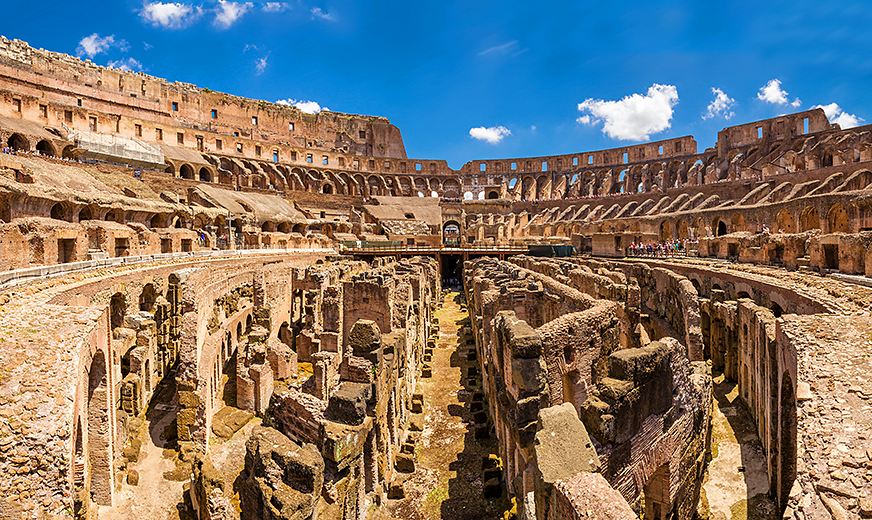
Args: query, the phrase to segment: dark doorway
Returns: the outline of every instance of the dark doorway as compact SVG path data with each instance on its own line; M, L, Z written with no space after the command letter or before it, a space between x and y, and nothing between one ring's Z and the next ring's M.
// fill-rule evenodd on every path
M442 254L442 285L447 287L462 284L462 274L463 260L462 255L454 255Z
M75 247L76 239L58 239L58 263L67 263L75 261Z
M823 267L827 269L832 269L837 270L839 266L839 248L838 244L825 244L822 246L823 258Z

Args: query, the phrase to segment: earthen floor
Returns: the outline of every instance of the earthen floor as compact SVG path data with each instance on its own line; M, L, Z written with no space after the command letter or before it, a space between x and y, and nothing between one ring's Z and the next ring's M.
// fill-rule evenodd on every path
M415 472L404 483L406 498L389 501L373 517L379 520L395 519L412 520L446 519L469 520L502 518L505 508L503 499L483 499L482 456L497 451L494 439L476 440L469 405L473 392L480 389L480 379L467 377L467 368L478 364L467 359L467 352L475 348L471 345L463 345L459 332L469 324L467 311L461 309L462 295L456 292L446 294L442 308L436 313L440 329L439 338L432 359L432 378L422 378L417 391L424 394L424 415L423 430L416 445L417 466Z

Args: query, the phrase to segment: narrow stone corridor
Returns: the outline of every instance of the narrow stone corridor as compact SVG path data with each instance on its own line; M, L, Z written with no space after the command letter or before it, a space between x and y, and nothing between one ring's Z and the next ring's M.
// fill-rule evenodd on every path
M773 517L775 510L774 504L768 493L769 489L768 474L760 441L754 424L744 404L738 396L738 385L734 382L725 381L724 374L718 374L713 379L714 400L712 410L712 459L709 464L703 489L705 497L701 502L700 510L708 509L711 520L723 520L768 519Z
M387 505L376 512L375 518L412 520L433 519L501 519L505 509L504 492L493 498L484 498L485 481L482 469L482 458L497 451L494 438L476 439L476 426L470 406L476 398L481 401L480 383L471 335L466 333L470 321L460 292L447 292L443 306L436 314L440 328L438 341L429 362L425 354L424 367L432 367L432 377L421 378L417 391L424 396L422 431L409 433L415 439L416 469L404 482L405 498L388 500ZM420 420L421 414L413 414L413 421Z
M181 478L169 479L165 477L176 472L175 452L167 438L168 427L173 423L178 407L174 385L169 381L159 386L142 426L145 430L138 438L142 443L136 461L129 464L127 474L135 472L137 477L133 482L126 477L116 492L117 505L113 507L101 507L99 518L122 520L137 519L173 520L185 517L189 512L184 504L184 485L187 479Z

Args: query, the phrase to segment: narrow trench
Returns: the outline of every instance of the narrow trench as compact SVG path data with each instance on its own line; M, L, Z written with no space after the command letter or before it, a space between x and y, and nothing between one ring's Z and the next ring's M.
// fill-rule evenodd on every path
M723 374L713 374L712 439L712 459L709 463L703 485L703 491L699 509L712 520L740 520L751 519L760 520L772 518L776 511L774 503L769 494L768 472L760 440L754 423L746 407L738 395L738 383L726 381Z
M458 292L446 292L442 308L435 314L439 322L439 337L429 363L425 354L425 366L432 367L432 377L421 377L416 391L424 396L423 431L409 433L415 444L416 464L414 473L403 475L405 498L390 500L373 516L377 519L427 520L432 519L502 519L507 504L504 486L484 478L494 476L483 471L482 460L497 452L496 442L492 435L482 438L488 431L485 408L482 404L481 381L463 295ZM413 420L421 415L413 414Z

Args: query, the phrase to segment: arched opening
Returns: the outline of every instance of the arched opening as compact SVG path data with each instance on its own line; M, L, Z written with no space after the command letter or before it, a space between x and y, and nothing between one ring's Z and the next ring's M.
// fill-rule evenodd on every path
M820 229L820 218L817 209L813 207L807 207L802 211L800 218L800 231L803 232L815 229Z
M179 171L181 177L187 179L194 179L194 170L190 165L186 164L182 164Z
M92 220L93 218L92 212L90 208L90 207L85 206L87 207L82 208L79 213L78 219L80 222L88 220Z
M150 228L165 228L167 225L167 219L166 215L162 214L156 214L151 218L150 223Z
M10 136L7 141L7 146L13 150L20 151L30 151L29 141L19 134L15 133Z
M274 232L276 231L276 227L274 223L270 222L264 222L261 227L262 232Z
M123 223L124 219L124 212L120 210L116 209L111 209L106 215L105 220L119 223Z
M125 296L121 293L115 293L110 300L110 324L112 329L122 326L125 315L126 305Z
M54 147L49 142L45 140L40 140L36 146L36 150L40 152L40 154L51 157L55 157L56 153Z
M174 166L172 163L168 163L168 165L166 169L165 170L166 173L173 175L175 175L175 171L176 171Z
M333 194L333 186L329 184L324 184L322 188L322 193L327 194Z
M66 212L64 208L61 203L56 203L51 209L50 215L52 219L59 220L66 220L65 216Z
M779 212L776 217L776 222L777 228L779 232L790 233L794 233L794 218L792 213L788 210L784 209Z
M203 182L212 182L212 175L208 168L204 167L201 167L199 171L199 180Z
M463 198L465 200L473 200L473 193L470 191L466 191L465 193L464 191Z
M277 228L278 232L283 233L289 233L291 229L290 224L286 222L283 222L278 224Z
M154 285L150 283L144 286L139 298L139 305L140 311L152 312L157 295Z
M488 199L492 200L499 199L499 193L496 191L489 191L487 197Z
M461 241L460 232L460 227L458 223L453 221L448 221L443 228L443 244L449 246L459 246Z
M684 240L684 239L690 239L688 226L687 222L683 219L679 219L676 224L677 238Z
M720 220L717 221L716 230L716 236L723 236L727 234L727 227L724 221Z
M77 158L75 152L75 147L72 145L67 145L62 152L62 158L69 160L76 160Z
M732 229L731 230L732 233L738 232L745 231L745 221L744 217L740 214L734 214L731 218Z
M660 226L660 240L662 241L671 240L673 237L672 224L668 221L663 221Z
M770 309L773 313L774 317L778 318L782 316L784 312L780 305L774 302L772 302L770 308Z
M303 224L295 224L293 227L293 231L294 233L305 234L305 225Z
M845 233L849 232L849 227L847 213L841 205L842 204L836 204L832 206L827 215L828 228L828 232L833 233L840 232Z
M108 377L106 361L102 351L97 351L89 367L88 376L89 381L88 388L87 410L88 418L88 458L90 473L90 496L98 505L110 505L112 494L112 458L110 441L111 429L114 425L110 424Z
M789 373L785 373L782 378L780 397L780 441L779 445L780 461L778 502L781 511L785 511L791 489L796 478L797 440L797 415L795 394L792 380Z

